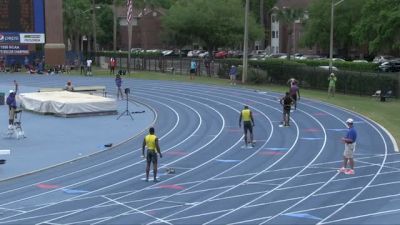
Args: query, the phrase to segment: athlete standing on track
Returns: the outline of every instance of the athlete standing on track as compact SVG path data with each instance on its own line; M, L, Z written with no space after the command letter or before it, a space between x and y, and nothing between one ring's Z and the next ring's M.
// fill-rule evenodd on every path
M292 98L294 101L294 108L296 111L297 107L297 101L300 100L300 93L297 81L294 81L290 88L290 94Z
M243 120L244 135L245 145L247 148L247 144L250 143L251 143L252 147L254 147L253 136L253 131L254 121L252 113L248 106L244 106L244 109L241 111L239 119L239 127L241 127L241 121ZM249 131L250 135L250 142L247 141L247 131Z
M153 163L154 182L157 182L157 165L158 159L157 152L160 156L161 159L163 157L162 156L159 145L157 136L153 133L155 133L153 126L149 130L149 134L145 136L142 146L142 156L144 159L145 155L145 148L147 145L147 154L146 158L147 162L146 171L146 180L147 182L149 178L150 164Z
M294 101L290 95L289 91L288 93L287 91L284 97L280 99L280 103L283 107L283 124L285 127L289 127L290 115L291 105L292 105Z
M357 133L353 125L353 119L349 118L350 119L347 119L346 123L349 129L347 132L346 136L342 138L342 142L343 141L345 145L345 149L343 155L343 167L338 170L338 172L343 172L346 174L351 175L355 174L354 169L354 164L353 155L355 148L357 136ZM349 162L350 168L351 169L347 169L347 165Z

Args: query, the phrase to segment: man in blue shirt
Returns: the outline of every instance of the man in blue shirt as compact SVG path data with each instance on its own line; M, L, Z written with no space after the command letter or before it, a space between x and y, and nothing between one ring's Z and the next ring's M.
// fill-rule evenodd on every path
M190 79L194 79L194 75L196 74L197 64L195 60L192 60L190 64Z
M353 155L356 143L357 135L357 133L353 125L353 119L349 118L348 120L347 118L346 125L347 123L349 129L348 130L346 136L342 138L342 140L345 144L345 148L343 156L343 167L339 169L339 172L342 172L346 174L351 175L355 174L354 169L354 164ZM347 164L349 164L350 168L351 169L347 169Z

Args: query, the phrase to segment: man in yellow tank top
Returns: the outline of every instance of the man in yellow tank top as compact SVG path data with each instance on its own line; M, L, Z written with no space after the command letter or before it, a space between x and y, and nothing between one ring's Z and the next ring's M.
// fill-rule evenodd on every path
M144 159L145 155L145 148L147 145L147 154L146 158L147 162L146 171L146 180L147 182L149 178L150 164L153 163L153 166L154 182L157 182L157 164L158 160L157 153L161 156L159 157L162 158L162 156L158 142L158 139L156 135L154 135L155 132L153 127L152 126L149 130L149 134L145 136L142 146L142 156Z
M244 109L241 111L239 119L239 127L241 127L241 122L243 119L244 135L245 145L247 148L247 144L250 143L251 143L252 147L254 147L253 136L253 131L254 121L252 113L248 106L244 106ZM250 140L248 143L247 135L248 131L250 134Z

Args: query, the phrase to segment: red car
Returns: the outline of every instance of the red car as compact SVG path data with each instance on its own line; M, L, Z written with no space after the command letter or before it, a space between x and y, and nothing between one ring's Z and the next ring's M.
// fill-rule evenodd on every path
M228 56L228 52L224 51L219 51L215 53L214 57L217 58L221 58L219 59L226 58Z

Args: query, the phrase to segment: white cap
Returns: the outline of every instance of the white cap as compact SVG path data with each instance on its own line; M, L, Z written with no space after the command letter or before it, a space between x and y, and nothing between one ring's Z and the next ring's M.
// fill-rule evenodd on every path
M334 76L336 74L332 73L330 75Z
M346 123L351 124L353 124L353 120L354 119L350 118L346 120Z
M9 90L9 93L14 93L14 90Z

